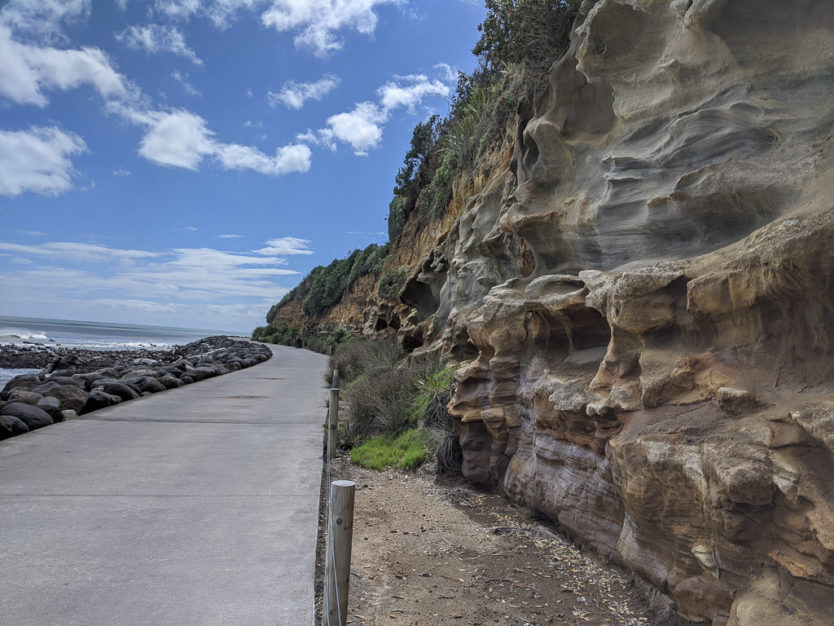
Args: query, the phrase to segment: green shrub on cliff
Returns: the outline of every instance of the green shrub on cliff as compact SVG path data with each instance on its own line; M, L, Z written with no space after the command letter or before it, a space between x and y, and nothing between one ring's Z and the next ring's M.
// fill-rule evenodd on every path
M390 301L396 300L400 292L405 285L408 276L407 271L403 268L397 268L387 271L382 275L378 282L377 289L379 296Z
M303 312L308 316L312 317L322 314L337 304L343 295L361 275L369 273L378 273L387 250L386 246L371 244L363 250L355 250L345 259L336 259L327 266L318 266L312 270L310 274L309 289L302 303Z
M395 179L394 196L389 206L388 225L389 241L393 242L399 237L409 215L415 208L421 189L430 183L437 165L432 157L436 152L436 147L443 128L443 123L438 115L433 115L425 122L417 124L413 130L409 149L406 153L403 166L399 169Z
M472 168L481 154L493 143L504 138L504 128L514 114L519 100L526 95L534 98L542 92L550 65L567 51L571 29L580 0L486 0L487 16L478 28L482 35L472 51L480 60L480 67L471 74L460 73L449 113L443 120L437 116L415 126L409 148L397 176L388 217L389 241L394 242L400 236L411 213L416 211L423 224L445 211L452 196L452 182L457 172Z
M481 58L487 69L498 69L513 64L523 64L536 73L547 71L550 65L567 50L571 28L581 0L485 0L488 15L478 27L481 37L471 52Z
M280 319L274 320L266 326L258 327L253 331L252 338L253 340L282 345L295 345L295 341L300 331L298 327L290 324L287 320Z

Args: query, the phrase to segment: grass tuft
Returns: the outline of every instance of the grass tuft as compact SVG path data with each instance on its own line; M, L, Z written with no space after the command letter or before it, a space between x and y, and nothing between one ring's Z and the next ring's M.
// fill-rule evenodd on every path
M396 437L386 434L375 436L364 443L353 448L351 452L351 461L363 467L380 471L392 467L404 470L414 469L423 463L431 454L425 435L420 429L409 429Z

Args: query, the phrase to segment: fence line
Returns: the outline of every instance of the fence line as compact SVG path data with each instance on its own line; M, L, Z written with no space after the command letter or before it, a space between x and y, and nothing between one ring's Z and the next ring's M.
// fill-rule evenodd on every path
M338 373L334 369L331 388L327 424L326 476L327 486L325 501L327 509L326 524L325 573L322 624L326 626L346 626L347 616L355 486L355 482L342 480L331 481L331 461L338 442L338 416L339 400Z

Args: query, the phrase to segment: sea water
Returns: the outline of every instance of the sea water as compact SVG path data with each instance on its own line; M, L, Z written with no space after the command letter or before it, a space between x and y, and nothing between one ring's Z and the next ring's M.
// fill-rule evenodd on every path
M109 323L86 321L0 316L0 345L9 345L40 344L45 346L56 347L80 348L98 350L167 349L174 345L182 345L204 337L216 335L240 335L241 333L228 331ZM39 370L13 370L0 368L0 390L13 376Z

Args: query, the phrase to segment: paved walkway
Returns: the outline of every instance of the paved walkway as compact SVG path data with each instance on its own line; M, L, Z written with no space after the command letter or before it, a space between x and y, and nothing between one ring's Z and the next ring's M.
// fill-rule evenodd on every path
M306 625L313 622L313 585L325 397L324 376L327 358L310 352L275 346L273 359L254 367L130 402L0 442L0 624L23 625Z

